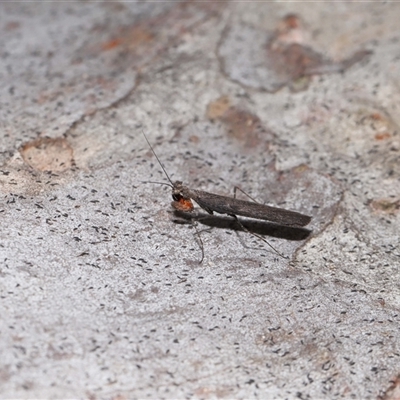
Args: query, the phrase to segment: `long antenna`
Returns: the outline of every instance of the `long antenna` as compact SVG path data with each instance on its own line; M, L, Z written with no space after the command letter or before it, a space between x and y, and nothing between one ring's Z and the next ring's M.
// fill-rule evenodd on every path
M152 152L156 158L161 167L165 174L172 186L173 186L173 183L166 171L166 170L161 162L158 157L149 141L146 136L143 130L142 129L142 133L146 140Z
M171 184L163 182L149 181L142 181L142 183L147 183L158 184L168 186L173 188L173 186Z

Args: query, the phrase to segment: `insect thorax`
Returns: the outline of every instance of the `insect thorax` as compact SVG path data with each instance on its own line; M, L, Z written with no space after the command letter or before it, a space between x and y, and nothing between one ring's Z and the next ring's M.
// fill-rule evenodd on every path
M179 201L181 198L188 199L191 197L187 194L188 190L186 186L184 186L182 181L175 181L173 184L172 192L172 196L174 200Z

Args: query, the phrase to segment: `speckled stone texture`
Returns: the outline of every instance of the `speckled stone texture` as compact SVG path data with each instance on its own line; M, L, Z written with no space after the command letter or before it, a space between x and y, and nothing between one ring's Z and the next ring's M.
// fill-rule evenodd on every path
M179 399L192 398L279 399L397 399L400 395L400 214L400 32L398 3L304 2L4 2L0 4L0 220L0 398ZM172 211L170 187L147 182L168 182L143 136L144 131L172 180L181 180L190 187L232 197L236 185L259 202L304 213L314 217L306 230L278 227L263 221L240 220L250 231L261 236L289 259L279 257L262 240L238 228L230 216L208 215L196 207L199 218L195 224ZM204 250L204 260L200 265L201 252L199 234Z

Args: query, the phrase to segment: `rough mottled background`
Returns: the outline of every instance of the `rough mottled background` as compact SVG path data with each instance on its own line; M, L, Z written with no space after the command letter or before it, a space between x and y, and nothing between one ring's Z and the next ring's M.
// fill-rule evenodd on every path
M400 227L400 111L400 5L395 3L215 2L1 3L0 8L0 188L1 192L0 267L0 395L4 398L273 398L336 398L397 399L400 394L400 252L398 248ZM144 130L172 179L179 179L196 188L229 196L236 184L259 201L313 215L310 231L279 228L264 222L246 222L247 228L263 236L290 259L279 258L263 241L236 228L229 217L214 217L198 222L206 259L199 265L201 251L192 225L172 212L170 188L142 181L167 181L143 137Z

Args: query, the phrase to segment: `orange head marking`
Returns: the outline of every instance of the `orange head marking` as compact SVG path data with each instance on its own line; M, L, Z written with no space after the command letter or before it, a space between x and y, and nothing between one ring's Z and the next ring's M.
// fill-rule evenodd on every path
M193 211L194 207L192 201L188 198L184 198L183 196L179 195L174 195L173 197L175 201L174 200L171 204L176 210L185 212L189 212Z

